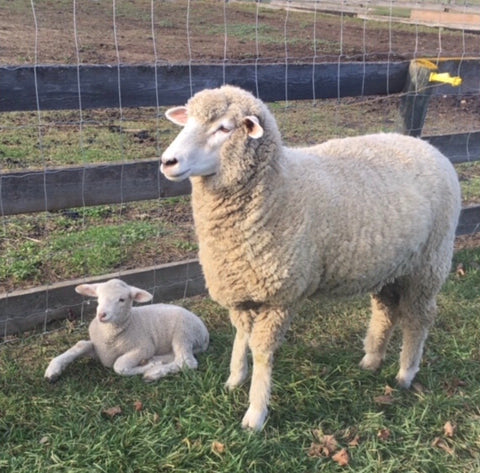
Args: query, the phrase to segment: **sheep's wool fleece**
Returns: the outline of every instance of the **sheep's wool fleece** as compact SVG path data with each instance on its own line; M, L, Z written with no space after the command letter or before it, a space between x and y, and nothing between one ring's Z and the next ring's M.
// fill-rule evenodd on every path
M385 284L408 274L430 274L436 285L445 279L450 268L454 236L460 208L460 190L455 170L447 158L429 144L419 139L396 134L378 134L333 140L308 148L287 148L282 145L276 122L264 103L241 89L227 86L218 89L199 92L187 105L189 115L206 125L224 115L229 116L238 127L223 146L219 171L214 176L192 178L192 203L199 244L199 254L210 295L229 309L247 307L253 303L272 306L289 305L317 291L327 294L344 295L379 291ZM265 131L260 139L251 139L241 124L246 115L256 115Z

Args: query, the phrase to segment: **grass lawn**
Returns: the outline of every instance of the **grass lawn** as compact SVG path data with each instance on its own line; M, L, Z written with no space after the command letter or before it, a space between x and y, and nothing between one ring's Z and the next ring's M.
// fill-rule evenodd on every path
M224 390L233 335L226 312L206 297L179 302L200 314L211 332L211 347L199 357L199 370L175 375L153 384L144 384L140 378L122 378L93 361L83 360L71 365L56 384L48 384L42 376L50 359L86 335L86 327L76 327L68 323L56 332L17 340L0 348L0 471L5 472L229 472L353 471L358 472L480 472L480 354L477 337L480 330L478 288L480 284L480 253L479 249L459 251L453 265L463 264L465 275L453 272L439 299L439 317L429 339L420 372L413 391L402 391L395 388L399 339L394 337L385 366L377 376L362 371L356 366L362 355L362 340L369 314L368 298L343 301L309 301L305 303L276 358L271 410L266 427L261 433L244 432L240 427L240 420L247 406L248 384L231 394ZM348 464L342 467L334 454L346 449Z

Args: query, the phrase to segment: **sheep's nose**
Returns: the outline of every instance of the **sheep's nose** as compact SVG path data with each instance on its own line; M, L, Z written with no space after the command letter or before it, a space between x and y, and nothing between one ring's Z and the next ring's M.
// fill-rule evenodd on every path
M162 157L161 160L163 166L166 167L173 166L177 164L178 163L178 159L174 157Z
M106 312L101 312L97 313L97 315L98 319L102 322L104 322L107 316Z

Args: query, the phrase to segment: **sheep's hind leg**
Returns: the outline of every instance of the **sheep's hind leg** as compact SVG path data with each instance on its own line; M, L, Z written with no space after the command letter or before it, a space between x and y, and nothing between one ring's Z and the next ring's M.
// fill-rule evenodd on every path
M247 359L248 349L248 345L251 327L251 318L248 312L231 311L230 316L232 324L235 326L236 330L232 351L230 365L230 374L224 386L229 390L233 390L244 382L248 374L248 363Z
M372 295L371 299L372 315L370 320L369 327L364 342L365 355L359 364L361 368L373 371L377 370L381 365L385 357L387 346L393 330L398 320L398 313L399 297L397 285L391 284L384 287L378 294Z
M270 310L258 314L255 318L253 323L252 330L249 340L249 344L253 357L253 366L252 379L249 394L249 406L242 420L242 427L258 431L262 429L268 412L268 407L270 396L274 353L276 349L280 344L289 325L290 317L288 311L280 310Z
M400 357L400 368L396 378L398 385L404 388L409 388L415 376L418 371L423 353L424 344L427 337L429 329L435 319L436 311L436 305L435 296L425 297L425 292L416 285L405 297L401 302L401 323L403 342Z
M72 347L60 355L51 360L45 372L44 377L50 382L55 382L68 365L80 357L95 357L95 350L92 342L88 340L81 340Z

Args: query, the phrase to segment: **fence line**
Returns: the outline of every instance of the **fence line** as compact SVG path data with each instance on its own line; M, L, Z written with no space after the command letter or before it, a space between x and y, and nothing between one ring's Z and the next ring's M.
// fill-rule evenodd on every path
M0 210L2 215L51 210L87 205L149 199L190 193L189 183L172 183L159 174L156 159L146 161L4 174L0 175ZM285 96L285 65L254 65L187 66L121 66L121 98L123 107L182 104L190 97L190 84L194 92L206 87L216 87L226 81L254 91L258 88L260 96L265 101L283 100ZM118 107L118 66L37 66L33 67L0 67L0 111L37 110L37 95L41 110L78 108L78 80L81 76L82 109ZM391 63L360 63L317 64L312 88L312 65L288 64L288 100L311 99L315 90L315 99L365 95L382 95L402 92L408 79L409 62ZM66 317L70 311L84 308L72 289L79 281L75 280L0 296L0 336L26 330L39 323ZM157 301L191 296L206 291L198 261L191 261L132 271L122 271L121 276L133 285L155 289ZM480 63L479 59L438 60L438 71L462 76L462 86L455 89L447 85L434 86L427 94L479 94ZM480 132L424 137L436 146L455 163L480 160ZM457 234L475 233L480 227L480 205L463 209ZM102 280L115 275L103 275L95 278L84 278L80 282ZM161 286L152 285L152 281L162 281Z

